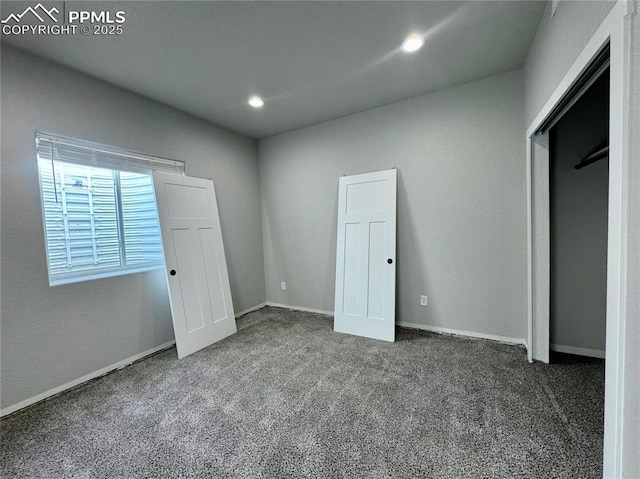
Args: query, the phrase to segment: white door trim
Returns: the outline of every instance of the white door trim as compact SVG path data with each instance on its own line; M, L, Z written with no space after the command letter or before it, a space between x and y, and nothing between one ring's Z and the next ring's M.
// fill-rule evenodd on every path
M528 255L528 360L539 359L544 360L545 347L540 344L549 328L549 315L544 306L548 299L544 288L539 289L541 277L537 272L546 270L549 266L549 244L537 237L536 218L540 219L537 209L545 207L544 194L535 184L536 168L540 174L541 153L539 148L533 148L538 139L534 139L535 132L569 88L584 70L606 42L610 42L611 67L610 74L610 128L607 293L605 408L605 420L603 466L604 477L619 478L622 473L623 417L625 314L627 246L626 238L627 230L630 117L629 99L630 95L632 30L631 23L635 14L635 2L619 0L597 30L526 132Z
M528 358L531 363L534 359L545 363L549 361L550 326L549 322L550 314L550 170L549 133L528 138L528 149L532 156L529 168L529 177L528 186L531 190L528 199L530 204L528 226L530 247L528 254L530 281L530 292L529 297L530 311L528 324L529 328L527 342L530 346L528 350ZM536 318L535 322L530 320Z

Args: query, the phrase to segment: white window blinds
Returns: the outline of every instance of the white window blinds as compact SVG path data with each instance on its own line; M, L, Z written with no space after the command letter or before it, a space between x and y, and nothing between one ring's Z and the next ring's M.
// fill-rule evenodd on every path
M37 155L39 159L48 160L58 160L78 164L116 170L126 170L148 172L155 170L172 172L180 174L184 174L185 169L184 162L156 157L139 153L130 152L119 148L38 132L36 136Z
M153 269L163 266L163 252L152 178L149 170L154 169L184 173L184 163L125 152L119 149L46 135L37 134L36 139L50 284L55 285Z

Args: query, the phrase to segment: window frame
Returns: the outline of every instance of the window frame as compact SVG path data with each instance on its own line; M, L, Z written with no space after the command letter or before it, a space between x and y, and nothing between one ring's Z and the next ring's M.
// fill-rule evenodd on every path
M154 170L167 171L183 175L185 174L185 164L181 161L162 158L106 145L35 131L35 156L38 173L38 184L40 192L40 202L43 225L43 235L48 277L50 287L118 276L157 270L164 268L164 254L160 263L126 266L125 238L124 221L122 217L124 208L121 192L121 172L125 171L152 176ZM121 265L71 272L54 273L52 277L48 236L45 197L43 189L43 177L40 166L40 161L60 162L76 166L84 166L90 168L99 168L111 170L114 174L114 200L116 213L118 244ZM55 158L54 152L54 146L60 144L91 151L91 162L85 161L75 161L64 158ZM108 155L112 159L117 157L120 162L120 167L96 159L96 153ZM41 156L39 144L40 140L49 142L52 152L48 158ZM55 185L55 167L52 167L53 181ZM155 200L155 187L153 193Z

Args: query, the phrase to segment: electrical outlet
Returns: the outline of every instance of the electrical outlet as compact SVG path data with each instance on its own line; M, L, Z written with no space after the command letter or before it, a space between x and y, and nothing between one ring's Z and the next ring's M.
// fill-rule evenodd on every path
M428 297L425 295L421 295L420 298L420 305L423 306L427 306L428 304Z
M287 289L286 282L281 282L281 290L283 290L283 291Z

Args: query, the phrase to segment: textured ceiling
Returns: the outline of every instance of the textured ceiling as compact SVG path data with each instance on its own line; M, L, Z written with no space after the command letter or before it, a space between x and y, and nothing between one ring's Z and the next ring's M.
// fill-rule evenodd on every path
M206 119L226 128L256 138L269 136L521 67L544 9L544 2L507 1L437 2L135 2L68 2L42 2L63 10L125 11L126 17L122 35L107 36L85 35L51 36L25 35L2 35L2 41ZM426 36L424 48L411 55L403 54L399 48L405 36L414 31ZM2 2L1 18L35 3ZM256 111L245 103L252 93L265 98L265 107Z

